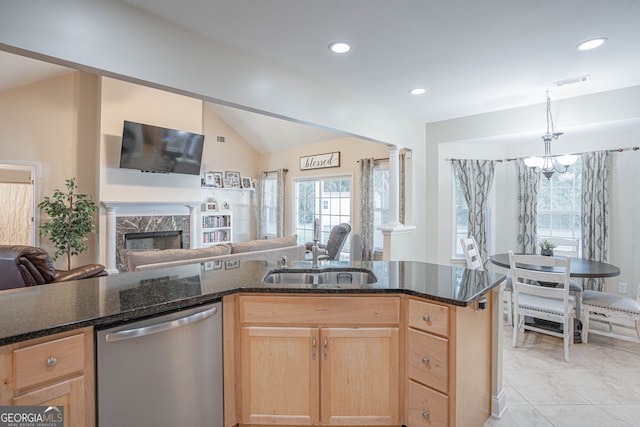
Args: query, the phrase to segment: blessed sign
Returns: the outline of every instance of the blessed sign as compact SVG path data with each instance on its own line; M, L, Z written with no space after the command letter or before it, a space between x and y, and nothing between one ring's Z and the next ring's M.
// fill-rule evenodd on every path
M333 152L331 153L321 154L309 156L301 157L300 160L300 170L306 170L326 168L339 167L340 165L340 152Z

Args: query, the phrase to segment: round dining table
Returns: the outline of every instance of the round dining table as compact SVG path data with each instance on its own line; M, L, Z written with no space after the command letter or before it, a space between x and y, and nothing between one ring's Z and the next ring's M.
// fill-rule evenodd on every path
M574 278L599 278L614 277L620 275L620 268L614 265L602 262L571 257L570 266L570 276ZM498 266L509 269L510 268L509 255L508 253L500 253L489 256L490 262ZM527 268L534 270L545 271L549 271L551 267L546 267L531 265L527 265Z

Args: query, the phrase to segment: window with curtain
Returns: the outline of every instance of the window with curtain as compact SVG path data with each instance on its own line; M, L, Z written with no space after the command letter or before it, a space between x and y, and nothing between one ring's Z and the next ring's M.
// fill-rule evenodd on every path
M274 175L265 177L263 184L264 204L263 206L265 218L264 228L264 235L269 238L273 238L277 237L277 212L278 208L277 203L277 177Z
M580 157L565 173L554 173L550 179L541 176L539 185L537 227L538 238L551 237L557 237L575 239L581 239L581 202L582 180L582 161Z
M469 209L458 177L454 168L452 168L453 178L452 182L453 204L452 208L453 214L453 239L452 246L453 250L452 257L454 259L460 258L464 259L464 253L459 239L468 237L469 229L468 225L469 219ZM493 244L492 232L494 225L494 218L493 207L495 203L495 194L492 188L488 196L487 213L488 223L486 224L487 240L487 247L490 254L492 252Z
M302 244L313 241L313 223L315 218L319 218L321 231L320 241L326 244L332 227L341 223L351 223L351 176L335 176L323 178L299 179L294 180L295 192L295 232L298 237L298 242ZM346 254L350 253L349 240L341 251Z
M378 228L389 222L389 174L388 161L383 162L376 162L373 173L374 193L373 207L374 221L374 249L377 251L383 251L383 233Z

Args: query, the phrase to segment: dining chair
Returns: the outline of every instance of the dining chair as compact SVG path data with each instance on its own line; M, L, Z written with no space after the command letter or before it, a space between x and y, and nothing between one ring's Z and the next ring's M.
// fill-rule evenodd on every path
M588 343L588 337L590 333L609 337L622 340L640 343L640 287L638 287L636 294L635 299L622 295L591 290L584 291L583 296L583 312L582 317L583 327L581 336L583 343ZM636 338L614 331L614 325L616 328L628 327L628 321L635 323ZM593 320L606 323L607 327L606 331L594 328L590 329L591 321Z
M564 360L569 363L569 348L573 340L574 321L576 313L576 304L575 297L569 294L570 258L566 257L559 258L536 255L515 255L509 250L510 267L513 284L513 296L514 326L512 340L512 346L517 348L518 334L520 330L524 331L528 330L563 338L564 346ZM535 324L535 319L545 320L562 324L563 330L559 332ZM549 269L544 271L527 269L526 266L541 266ZM534 320L534 322L525 322L525 316Z
M465 257L467 269L479 270L484 271L486 270L484 266L485 262L481 259L479 247L474 237L469 237L467 238L460 238L460 243L462 247ZM503 290L503 298L502 300L504 309L504 313L507 317L507 324L511 325L513 322L512 295L512 281L508 276L505 280L505 286Z

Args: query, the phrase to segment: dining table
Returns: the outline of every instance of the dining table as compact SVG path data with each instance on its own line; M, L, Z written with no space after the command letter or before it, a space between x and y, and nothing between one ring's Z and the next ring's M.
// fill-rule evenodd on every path
M570 266L570 277L577 278L600 278L615 277L620 275L620 268L612 264L603 262L579 258L571 257ZM510 268L509 253L497 253L489 257L489 261L494 265L509 269ZM532 265L527 265L527 268L540 271L551 271L552 267L547 267Z
M593 278L602 278L615 277L620 275L620 268L612 264L603 262L579 258L571 257L570 266L570 277L586 279ZM510 269L509 253L498 253L489 256L489 261L494 265L508 269ZM574 325L574 343L581 343L581 336L582 322L577 318ZM533 319L538 327L547 327L553 330L561 330L561 326L552 322ZM526 264L526 268L539 271L553 271L553 267Z

